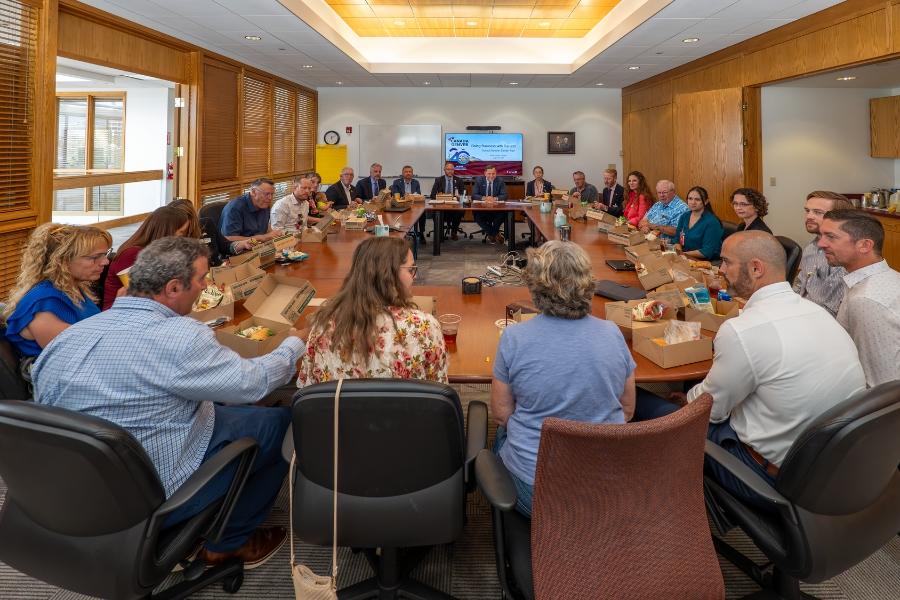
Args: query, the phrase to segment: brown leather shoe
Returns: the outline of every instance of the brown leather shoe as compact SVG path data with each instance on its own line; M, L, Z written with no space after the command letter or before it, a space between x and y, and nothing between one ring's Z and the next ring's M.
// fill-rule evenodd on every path
M502 233L498 233L498 234L496 237L496 243L500 244L504 243L505 239L505 238Z
M496 239L495 236L489 235L487 235L486 238L489 243L495 243Z
M232 552L213 552L204 548L199 555L209 567L217 566L227 560L236 557L243 561L245 570L251 570L264 564L280 549L286 540L287 532L283 527L262 527L254 531L244 545Z

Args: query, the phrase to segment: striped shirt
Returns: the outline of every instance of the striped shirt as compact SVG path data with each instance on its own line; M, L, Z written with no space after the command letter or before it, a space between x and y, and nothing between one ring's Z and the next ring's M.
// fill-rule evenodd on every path
M817 245L819 237L815 236L803 249L798 272L793 284L793 290L801 296L823 307L833 315L837 314L845 289L843 278L847 271L842 267L829 265L824 253Z
M849 333L857 347L868 387L872 387L888 381L900 380L900 273L890 268L885 260L881 261L846 274L843 279L847 287L836 319Z
M168 498L200 466L212 435L214 423L213 401L228 404L247 404L257 401L289 380L305 347L300 339L290 336L271 354L248 360L218 343L211 329L194 319L182 316L152 299L126 296L117 299L110 310L79 322L60 333L44 350L33 369L36 402L108 419L126 429L142 445L156 468Z

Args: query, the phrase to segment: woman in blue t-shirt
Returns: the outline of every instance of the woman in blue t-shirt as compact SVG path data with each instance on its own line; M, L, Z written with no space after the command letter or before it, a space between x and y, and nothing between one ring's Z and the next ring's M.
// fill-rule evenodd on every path
M107 263L112 240L108 232L92 226L75 226L47 223L36 228L30 237L22 258L21 270L16 285L10 292L2 314L6 327L5 336L24 360L26 376L31 362L58 334L70 325L100 312L90 285L99 279Z
M497 440L494 449L512 476L517 489L517 510L527 516L531 516L532 494L538 449L543 419L553 417L590 423L623 423L632 417L635 399L634 361L621 332L615 324L592 316L593 281L590 259L581 247L571 242L551 241L527 251L528 260L524 277L539 315L525 322L507 327L500 340L494 366L491 395L491 412L498 425Z
M711 261L719 259L724 231L721 222L714 212L710 203L707 190L699 185L690 189L686 197L686 202L690 210L681 215L676 228L677 250L680 246L681 252L687 257Z

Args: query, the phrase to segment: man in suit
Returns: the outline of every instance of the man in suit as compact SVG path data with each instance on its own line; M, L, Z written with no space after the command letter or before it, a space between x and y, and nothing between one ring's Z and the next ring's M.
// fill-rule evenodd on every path
M616 169L610 168L603 171L604 181L604 186L601 200L594 204L594 208L598 208L607 212L612 215L617 217L623 215L624 199L624 187L617 183L617 173Z
M339 181L330 186L326 191L327 200L333 203L333 207L339 210L359 203L357 190L352 184L354 176L354 170L350 167L344 167L341 172Z
M444 163L444 175L435 179L429 198L434 199L438 193L444 193L456 196L460 195L463 191L464 187L464 183L462 179L454 175L455 171L455 163L448 161ZM451 239L455 241L459 238L457 232L463 213L462 211L444 212L444 221L448 226L451 232Z
M399 193L402 198L409 194L421 194L421 189L419 181L413 178L413 167L407 165L402 168L401 178L394 180L391 186L391 194L395 195Z
M496 179L496 166L488 165L485 169L485 175L476 179L472 195L473 200L483 200L485 204L489 206L499 202L505 202L508 196L505 184L502 180ZM476 223L481 227L490 243L501 243L505 242L503 234L499 230L506 216L506 212L484 212L478 211L474 213Z
M371 200L377 197L379 192L386 188L386 181L381 176L383 166L377 163L373 163L370 168L370 176L366 178L361 178L356 185L357 197L363 200Z

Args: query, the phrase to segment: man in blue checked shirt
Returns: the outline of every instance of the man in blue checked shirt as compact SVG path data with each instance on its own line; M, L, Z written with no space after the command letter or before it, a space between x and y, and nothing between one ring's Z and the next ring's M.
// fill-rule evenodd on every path
M667 180L660 180L656 186L657 202L653 204L639 224L640 231L645 234L652 230L656 230L660 232L661 239L671 243L675 243L675 232L680 216L689 209L687 205L676 193L674 183Z
M266 518L287 474L288 465L281 456L281 445L290 421L289 408L249 406L289 381L304 350L306 333L294 330L275 351L250 361L218 343L210 327L187 316L204 287L208 266L208 250L198 239L167 237L146 246L131 269L127 296L117 298L111 309L65 330L46 347L33 369L37 402L104 418L124 428L140 442L155 466L168 498L202 465L228 443L248 435L256 440L260 449L246 484L219 543L207 544L200 556L211 566L235 556L244 561L247 569L261 565L282 546L286 534L284 528L257 528ZM190 503L169 516L166 526L191 518L224 494L233 475L233 468L218 476Z

